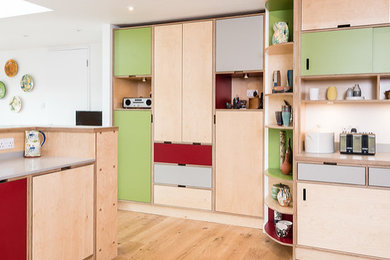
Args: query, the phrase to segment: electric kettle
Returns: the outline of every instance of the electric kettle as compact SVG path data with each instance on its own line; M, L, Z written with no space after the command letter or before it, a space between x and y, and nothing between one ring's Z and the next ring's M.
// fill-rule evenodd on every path
M28 130L30 131L25 131L25 154L24 156L28 158L40 157L41 155L41 148L44 144L46 140L46 136L42 131L32 130ZM40 134L43 136L43 140L41 143Z

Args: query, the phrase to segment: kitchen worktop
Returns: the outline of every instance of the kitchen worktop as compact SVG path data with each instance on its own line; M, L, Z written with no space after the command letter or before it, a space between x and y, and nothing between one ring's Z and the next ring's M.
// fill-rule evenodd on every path
M92 164L95 162L95 159L82 158L66 157L51 157L29 158L25 158L20 156L16 156L8 157L2 156L0 159L0 181L10 179L22 177L57 170L64 168Z
M330 163L337 163L350 165L369 166L377 166L390 167L390 153L378 153L375 155L353 155L341 154L337 152L335 153L324 154L302 153L296 155L296 160L303 162L312 162L321 163L325 162Z
M66 132L103 132L107 131L118 130L118 127L112 127L114 126L109 127L97 126L63 126L43 125L41 126L0 126L0 133L13 132L17 131L34 130L48 131L59 132L57 131Z

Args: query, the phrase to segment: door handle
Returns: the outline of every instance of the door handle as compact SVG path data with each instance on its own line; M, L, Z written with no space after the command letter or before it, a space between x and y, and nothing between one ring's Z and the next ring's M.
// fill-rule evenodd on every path
M310 61L308 57L306 60L306 70L309 70L310 68Z
M306 201L306 190L304 187L303 192L303 201Z

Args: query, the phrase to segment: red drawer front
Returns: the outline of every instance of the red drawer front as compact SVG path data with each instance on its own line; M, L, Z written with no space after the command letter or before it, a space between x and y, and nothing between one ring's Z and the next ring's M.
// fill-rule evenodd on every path
M174 144L154 143L154 162L168 163L187 164L199 165L208 166L212 166L212 146L206 145L192 145Z

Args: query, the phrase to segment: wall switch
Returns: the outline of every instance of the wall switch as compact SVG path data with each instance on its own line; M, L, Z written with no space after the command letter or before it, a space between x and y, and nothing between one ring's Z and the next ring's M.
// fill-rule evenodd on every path
M249 98L253 98L254 96L254 92L258 92L257 93L259 92L256 90L247 90L247 97Z
M0 139L0 150L4 150L13 149L14 147L14 138L2 138L4 139Z

